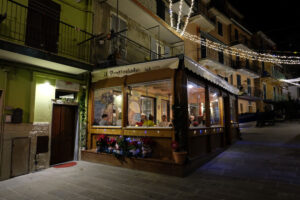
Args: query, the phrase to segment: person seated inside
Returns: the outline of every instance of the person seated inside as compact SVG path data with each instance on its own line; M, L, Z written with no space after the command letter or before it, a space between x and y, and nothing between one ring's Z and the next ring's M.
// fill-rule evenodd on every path
M107 114L103 114L99 123L99 125L106 126L104 125L108 125L108 115Z
M196 120L194 115L191 115L190 118L190 126L193 127L197 127L199 124L197 120Z
M169 127L170 125L170 124L167 120L167 116L165 115L162 116L162 120L159 124L159 127Z
M136 125L139 126L143 126L144 122L147 121L147 116L143 113L141 114L141 118L140 122L136 122Z
M143 125L144 126L151 127L155 125L154 122L154 118L150 113L149 115L149 119L144 122Z

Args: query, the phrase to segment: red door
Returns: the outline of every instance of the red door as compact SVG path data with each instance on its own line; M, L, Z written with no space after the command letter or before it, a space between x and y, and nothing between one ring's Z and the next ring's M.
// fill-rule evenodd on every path
M51 154L50 165L52 165L73 160L74 158L75 135L76 114L77 106L58 105L54 105L53 108L52 126L51 145Z

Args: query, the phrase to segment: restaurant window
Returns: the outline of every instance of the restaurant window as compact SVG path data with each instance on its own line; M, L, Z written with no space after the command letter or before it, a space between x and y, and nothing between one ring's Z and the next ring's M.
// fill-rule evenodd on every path
M206 116L205 113L205 87L199 84L189 81L188 82L187 86L188 94L188 107L189 115L190 127L205 127Z
M106 88L96 89L94 92L94 118L93 125L108 126L121 126L122 118L122 88L120 87L113 87L111 88Z
M221 124L220 113L220 106L221 98L219 92L213 89L210 89L209 94L210 107L211 121L211 125L219 125Z
M128 127L172 127L171 118L171 109L170 109L172 97L172 86L170 80L164 80L160 81L150 82L128 85Z

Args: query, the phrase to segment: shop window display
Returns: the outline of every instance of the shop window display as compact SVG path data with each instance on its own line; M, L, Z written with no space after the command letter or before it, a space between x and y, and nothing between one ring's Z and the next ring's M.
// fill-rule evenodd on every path
M170 80L163 80L161 81L149 82L131 85L128 86L128 127L172 127L170 116L170 103L172 99L172 88Z
M94 120L93 125L104 126L121 126L122 118L122 88L120 87L113 87L111 88L106 88L96 89L94 92Z
M189 80L187 85L188 93L188 107L189 115L190 127L197 127L202 128L200 127L205 127L205 122L206 118L205 111L205 87L190 81Z

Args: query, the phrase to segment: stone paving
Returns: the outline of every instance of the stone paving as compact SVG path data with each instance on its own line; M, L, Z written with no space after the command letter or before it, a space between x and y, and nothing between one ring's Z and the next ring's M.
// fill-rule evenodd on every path
M209 200L216 199L227 200L243 199L247 200L266 199L279 200L300 199L300 123L296 122L278 123L274 127L254 128L250 127L242 128L242 134L243 140L238 142L211 161L200 168L194 173L184 178L173 177L109 166L84 162L80 162L74 167L58 169L54 168L0 182L0 200L21 200L25 199L50 200L66 200L117 199L128 199L132 200L139 199L186 199Z

